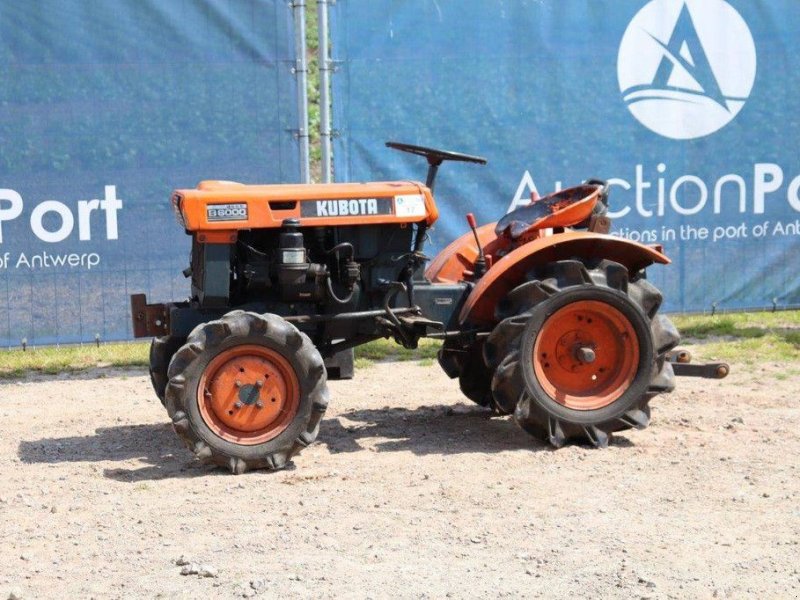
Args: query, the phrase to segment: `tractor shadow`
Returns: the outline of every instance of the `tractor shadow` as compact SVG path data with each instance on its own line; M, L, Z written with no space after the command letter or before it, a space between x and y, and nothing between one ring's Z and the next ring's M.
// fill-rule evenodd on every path
M380 452L396 452L409 451L416 455L440 455L474 453L481 454L515 451L539 452L552 450L550 445L532 436L520 428L511 418L493 415L489 410L478 406L459 404L423 406L414 409L385 407L381 409L353 410L323 421L318 441L333 454L366 451L368 446ZM624 447L633 445L627 438L617 435L611 442L613 446ZM361 440L370 440L365 444Z
M534 451L546 450L547 446L524 432L508 418L493 416L490 410L477 406L459 405L454 406L434 405L414 408L386 407L379 409L363 409L344 412L337 418L329 418L323 421L318 442L326 446L332 454L367 451L367 445L380 452L396 452L409 451L417 455L475 453L492 453L523 449Z
M349 411L323 420L317 443L333 454L376 451L381 452L411 452L416 455L484 454L508 451L551 452L550 446L523 431L508 417L494 417L489 410L476 406L459 404L423 406L414 409L390 407ZM144 424L97 428L94 435L22 440L18 447L18 456L24 464L90 463L141 461L145 466L122 465L102 470L104 477L124 483L176 478L190 478L208 476L228 476L227 470L195 461L176 436L169 424ZM634 445L627 439L617 434L611 444L625 448Z
M18 456L23 463L53 464L64 463L93 463L111 461L123 462L136 460L146 463L146 466L130 468L124 467L103 469L104 476L121 482L133 482L171 478L189 478L227 472L194 461L180 442L169 424L147 424L143 425L127 425L98 428L93 435L64 437L21 441L18 447Z

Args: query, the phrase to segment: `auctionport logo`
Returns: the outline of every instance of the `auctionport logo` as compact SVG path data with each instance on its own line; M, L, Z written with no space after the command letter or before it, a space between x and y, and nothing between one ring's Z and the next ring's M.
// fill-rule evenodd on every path
M647 128L665 137L678 140L688 140L710 135L730 123L741 110L751 93L756 76L757 56L752 34L743 18L732 6L723 0L652 0L637 13L626 30L620 46L618 60L618 79L624 101L635 118Z

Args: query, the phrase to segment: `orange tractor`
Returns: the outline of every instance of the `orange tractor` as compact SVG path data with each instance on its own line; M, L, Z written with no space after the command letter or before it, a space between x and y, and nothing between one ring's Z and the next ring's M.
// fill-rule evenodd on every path
M432 193L438 168L445 160L486 164L480 157L391 142L387 146L427 158L427 183L408 182L314 185L250 185L205 180L195 189L176 190L171 199L178 221L192 238L191 264L184 274L192 279L190 301L149 305L142 293L131 297L135 336L152 336L150 376L179 436L199 459L228 467L234 474L257 468L280 469L316 438L328 401L326 362L368 341L390 336L405 347L414 349L422 336L443 340L438 362L468 398L501 414L512 414L521 428L557 447L576 439L604 448L615 431L648 426L651 398L674 388L674 374L725 377L727 364L691 365L686 353L673 351L680 338L673 324L658 312L663 296L645 277L646 266L670 261L660 250L608 235L607 185L594 181L535 200L494 223L477 227L471 214L466 216L471 230L430 261L423 253L427 231L439 217Z

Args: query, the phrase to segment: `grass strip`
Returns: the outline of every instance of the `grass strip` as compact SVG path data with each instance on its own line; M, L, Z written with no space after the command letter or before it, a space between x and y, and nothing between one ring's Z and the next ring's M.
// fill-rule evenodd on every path
M708 315L689 315L672 317L682 336L682 343L696 345L698 357L706 360L719 359L751 365L760 362L790 363L800 361L800 311L733 313L712 316Z
M98 347L94 345L54 346L29 348L25 351L18 349L0 350L0 378L15 378L34 373L51 374L80 371L97 367L119 367L123 368L146 367L149 363L149 343L116 343L102 344Z
M694 345L696 358L700 360L725 360L736 363L753 364L761 362L796 363L800 360L800 311L771 312L708 315L670 316L682 334L682 344ZM146 368L148 364L149 342L103 344L28 348L26 352L18 348L0 351L0 379L18 378L32 373L51 374L80 371L96 367ZM434 366L441 341L422 339L417 349L411 350L401 347L392 340L380 339L356 349L356 368L366 368L380 361L417 361L424 366Z

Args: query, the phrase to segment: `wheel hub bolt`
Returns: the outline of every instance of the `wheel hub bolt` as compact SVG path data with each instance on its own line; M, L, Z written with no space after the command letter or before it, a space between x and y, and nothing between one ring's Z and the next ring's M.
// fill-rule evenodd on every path
M581 362L586 364L593 363L596 359L596 354L594 350L590 347L578 347L575 352L576 358Z
M236 401L234 405L235 408L238 409L242 408L243 404L241 401Z
M263 402L259 401L257 401L255 405L258 409L262 409L264 406Z
M241 388L243 384L238 380L235 381L235 385L237 388Z
M262 388L264 384L264 382L260 380L255 383L256 388Z

